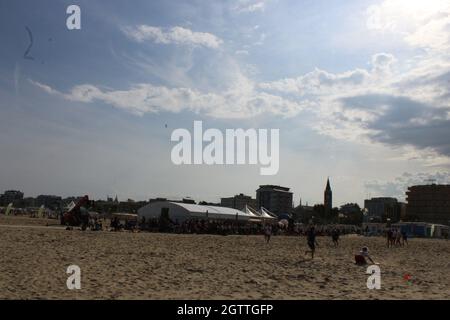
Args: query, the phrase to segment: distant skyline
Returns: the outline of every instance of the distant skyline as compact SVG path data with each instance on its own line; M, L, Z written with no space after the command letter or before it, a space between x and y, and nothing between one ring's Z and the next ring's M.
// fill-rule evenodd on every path
M27 195L52 194L64 196L89 194L92 198L104 198L108 195L143 200L152 197L180 198L189 196L197 200L211 201L241 193L254 196L259 184L275 184L290 187L296 203L322 203L326 179L330 177L334 207L353 201L361 205L366 197L392 196L403 200L407 185L422 184L433 178L438 183L450 183L450 4L448 0L352 0L346 1L326 0L134 1L130 3L116 0L62 1L47 0L31 1L17 0L0 3L0 175L0 190L19 189ZM170 160L170 135L177 127L192 130L194 120L202 120L206 128L253 128L280 129L280 167L277 176L261 176L256 165L214 166L174 166ZM82 30L66 30L66 9L71 3L81 7ZM24 59L30 41L28 30L33 34L33 45Z

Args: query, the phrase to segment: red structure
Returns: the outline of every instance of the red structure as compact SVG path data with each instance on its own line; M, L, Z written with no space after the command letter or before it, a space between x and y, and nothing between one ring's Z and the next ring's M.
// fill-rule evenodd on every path
M65 225L74 226L87 225L89 219L89 215L87 211L83 212L82 207L87 207L90 203L89 197L86 195L79 199L79 200L75 205L75 206L65 213L64 214L62 219L61 224Z

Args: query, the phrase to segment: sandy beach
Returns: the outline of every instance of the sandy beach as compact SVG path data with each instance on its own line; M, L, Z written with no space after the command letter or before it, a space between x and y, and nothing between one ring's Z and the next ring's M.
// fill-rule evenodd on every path
M450 299L450 240L411 239L408 247L387 248L383 238L366 238L354 235L344 236L339 247L334 249L330 238L318 237L319 246L314 261L302 256L307 247L305 237L274 236L269 244L264 243L262 236L235 236L187 235L115 232L68 231L54 226L46 227L48 220L0 216L0 299L7 299ZM353 256L364 245L368 246L375 261L381 264L381 290L369 290L366 286L367 277L366 268L353 265ZM68 290L66 286L66 268L74 264L81 268L81 290ZM410 284L403 278L406 273L412 276Z

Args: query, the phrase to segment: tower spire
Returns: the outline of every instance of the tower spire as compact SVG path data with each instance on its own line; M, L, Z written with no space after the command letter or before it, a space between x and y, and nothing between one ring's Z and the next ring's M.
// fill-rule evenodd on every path
M332 208L332 191L331 189L329 177L327 177L327 182L326 187L324 193L324 206L326 215L328 216L331 214Z

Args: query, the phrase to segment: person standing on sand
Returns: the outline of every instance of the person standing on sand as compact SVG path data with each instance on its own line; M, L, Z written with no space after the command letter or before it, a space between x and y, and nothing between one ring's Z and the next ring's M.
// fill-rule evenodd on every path
M393 233L392 229L388 229L387 234L387 245L388 249L390 247L392 243Z
M316 237L316 232L314 226L311 226L309 230L308 230L306 234L307 240L307 244L310 249L310 250L305 251L305 256L307 253L311 253L311 259L313 259L314 258L315 248L318 243L317 244Z
M264 229L264 236L267 244L268 243L269 243L272 233L272 226L269 224L267 224Z
M400 230L397 230L396 233L396 238L395 242L397 246L398 245L403 246L403 244L401 240L402 240L402 235Z
M404 246L405 244L408 245L408 236L406 231L403 231L401 232L403 244Z
M338 229L334 228L331 233L332 240L335 247L337 247L339 244L339 239L340 233Z

